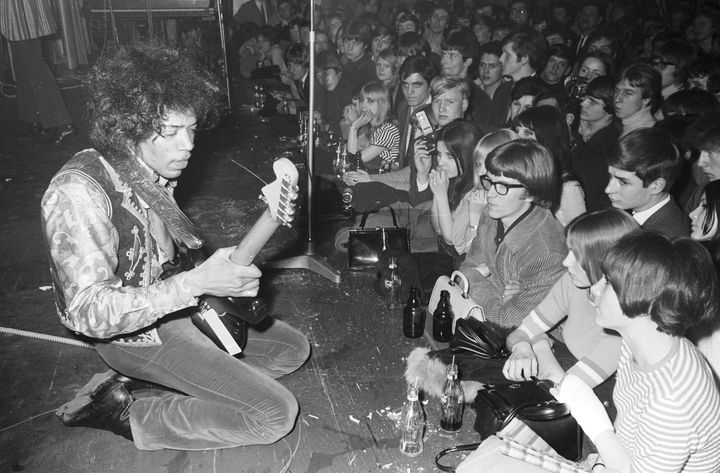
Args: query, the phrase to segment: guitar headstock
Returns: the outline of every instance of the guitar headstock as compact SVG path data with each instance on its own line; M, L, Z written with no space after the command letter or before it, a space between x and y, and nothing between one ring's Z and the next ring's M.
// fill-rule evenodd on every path
M295 202L297 195L298 172L294 164L288 158L279 158L273 164L273 169L276 179L262 188L262 193L261 198L267 203L270 214L278 223L289 227L294 218L295 210Z

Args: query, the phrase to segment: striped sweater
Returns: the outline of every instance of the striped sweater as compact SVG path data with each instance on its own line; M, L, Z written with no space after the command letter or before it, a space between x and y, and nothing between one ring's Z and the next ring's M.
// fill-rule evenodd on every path
M540 303L563 273L562 261L568 252L562 227L549 210L534 205L530 212L509 231L498 246L495 242L497 220L489 216L486 208L481 216L477 233L460 268L467 277L470 284L470 295L483 309L488 320L509 328L517 327L524 317ZM502 298L506 284L511 281L518 281L521 290L507 301ZM487 264L491 276L485 277L475 269L482 264Z
M650 368L640 368L634 362L629 347L623 341L617 377L617 382L613 396L618 410L615 428L620 441L631 456L632 472L666 472L720 472L720 396L708 365L695 347L686 338L677 338L670 353L660 362Z
M547 332L560 324L552 334L565 343L570 351L578 360L567 372L576 375L592 388L596 386L612 375L617 369L620 352L621 338L614 332L604 330L594 322L595 311L588 299L587 289L579 289L573 282L569 274L565 273L539 305L523 320L519 329L531 339Z

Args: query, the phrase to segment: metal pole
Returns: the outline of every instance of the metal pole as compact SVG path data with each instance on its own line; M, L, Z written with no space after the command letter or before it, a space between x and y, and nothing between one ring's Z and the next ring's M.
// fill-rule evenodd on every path
M226 94L228 109L231 114L232 111L230 85L228 63L224 25L224 17L222 11L222 0L216 0L215 4L218 17L219 30L220 36L221 51L223 59L222 63L226 86Z
M308 221L307 240L312 243L313 237L313 189L314 167L314 129L315 83L315 54L314 50L315 34L314 16L315 0L310 0L310 7L309 57L309 68L308 79L310 82L309 87L308 122L307 156L308 178Z

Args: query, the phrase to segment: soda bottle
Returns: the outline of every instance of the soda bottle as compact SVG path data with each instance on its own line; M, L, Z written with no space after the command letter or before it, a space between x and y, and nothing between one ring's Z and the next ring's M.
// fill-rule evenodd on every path
M440 300L433 314L433 339L439 342L450 342L452 338L452 324L454 317L449 299L450 295L447 290L442 290L440 294Z
M422 336L424 332L425 322L425 310L422 306L420 298L420 292L417 286L413 286L410 291L410 295L408 301L403 310L403 335L409 338L418 338Z
M458 367L455 363L448 365L447 372L447 379L441 395L441 415L440 426L442 430L447 433L456 433L461 427L464 408L464 393L458 378Z
M402 453L408 456L413 457L418 456L423 450L424 415L418 397L418 391L416 387L408 384L407 399L402 410L400 421L401 439L399 448Z
M400 291L401 287L401 282L397 267L397 261L396 257L392 256L389 259L389 263L384 282L385 289L387 290L387 295L386 306L390 309L397 309L402 307ZM384 242L385 244L385 235L383 234Z

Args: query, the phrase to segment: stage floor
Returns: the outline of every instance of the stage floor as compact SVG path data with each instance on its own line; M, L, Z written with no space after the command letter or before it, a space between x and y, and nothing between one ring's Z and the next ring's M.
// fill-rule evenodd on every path
M400 312L389 312L372 289L373 274L348 272L346 257L333 249L334 232L348 222L330 221L312 225L316 257L340 273L339 285L310 271L297 269L265 271L261 291L272 305L272 313L302 330L311 342L313 355L301 369L281 380L296 396L302 409L292 434L273 445L206 451L138 451L131 442L105 431L64 427L52 412L71 397L95 373L107 369L93 350L13 335L0 335L0 406L0 472L131 472L154 473L209 472L229 473L324 472L435 472L434 457L444 447L477 440L472 428L475 412L466 409L462 430L454 439L439 435L439 403L432 400L425 405L427 424L424 453L413 459L405 457L398 450L400 433L394 427L405 397L404 369L406 356L414 347L431 345L428 337L412 340L402 337ZM12 101L2 97L0 105L0 229L0 326L71 338L55 316L49 273L40 233L39 202L51 176L74 152L90 146L83 133L59 146L37 143L16 120ZM198 225L212 248L236 244L265 207L257 200L262 183L233 161L242 163L265 180L272 179L272 159L284 153L304 168L293 141L296 131L294 123L260 123L255 116L239 111L218 130L200 134L191 164L182 177L177 197L184 210ZM304 246L308 221L300 217L296 230L281 229L260 256L261 261L293 253L293 242ZM315 186L322 193L316 206L318 216L332 216L340 206L331 186Z

